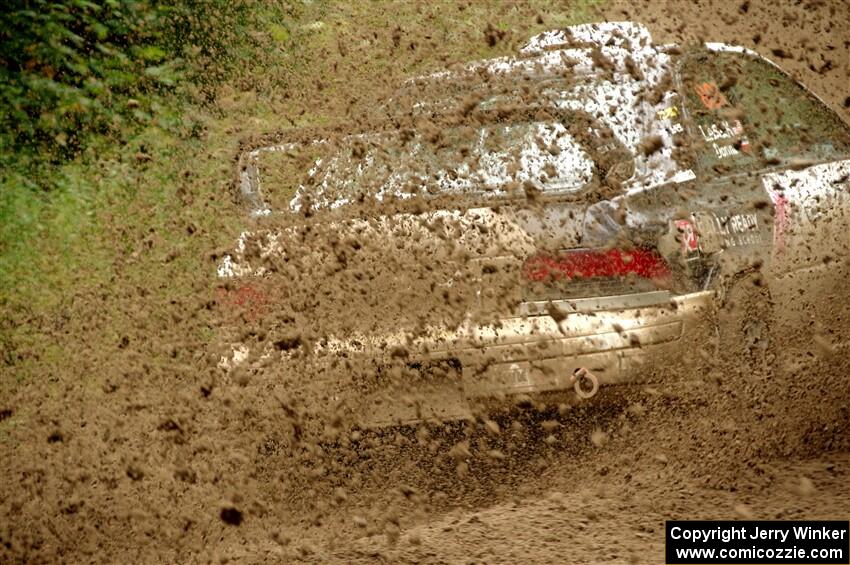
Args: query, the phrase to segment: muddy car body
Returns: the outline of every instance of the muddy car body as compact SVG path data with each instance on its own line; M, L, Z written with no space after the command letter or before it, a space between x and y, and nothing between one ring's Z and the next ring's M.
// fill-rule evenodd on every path
M270 370L280 373L282 394L300 406L369 426L470 417L478 410L545 395L590 397L598 386L637 384L690 375L725 348L749 355L761 338L762 312L757 309L719 334L718 315L732 297L768 293L768 302L782 306L801 300L812 280L835 284L824 272L846 248L846 198L850 176L850 134L846 125L811 93L757 53L719 43L690 48L653 44L646 28L630 22L577 26L536 36L514 57L479 62L410 81L384 105L386 127L312 137L289 131L248 149L239 159L238 185L256 223L218 267L226 283L220 302L252 323L296 295L301 306L236 337L221 364L228 372ZM275 199L270 158L285 159L302 176ZM304 269L313 269L312 282L296 293ZM810 243L832 241L826 259ZM338 296L315 276L347 290Z

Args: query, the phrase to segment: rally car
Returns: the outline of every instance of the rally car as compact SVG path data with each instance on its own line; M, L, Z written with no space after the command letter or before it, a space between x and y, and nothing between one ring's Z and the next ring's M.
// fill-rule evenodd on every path
M499 407L542 398L590 398L602 387L701 377L694 367L710 365L719 354L753 364L770 339L767 324L796 323L814 314L813 285L834 285L829 268L845 265L848 189L850 185L850 128L816 96L768 60L747 49L716 43L690 47L654 44L647 29L633 22L579 25L534 36L517 56L481 61L408 81L377 109L368 129L289 130L251 143L239 157L237 185L253 222L217 267L223 284L218 303L238 314L221 366L228 375L262 370L276 376L278 392L300 413L326 414L326 421L371 426L472 417ZM827 325L835 307L816 314Z

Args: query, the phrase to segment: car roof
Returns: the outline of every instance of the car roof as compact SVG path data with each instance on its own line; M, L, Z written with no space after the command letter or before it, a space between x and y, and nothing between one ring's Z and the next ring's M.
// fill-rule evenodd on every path
M591 76L603 74L598 64L600 54L610 63L609 70L614 74L634 74L634 67L638 69L644 88L651 88L661 81L670 68L672 56L679 48L674 44L653 44L650 32L646 26L635 22L623 21L584 24L543 32L534 36L519 50L519 54L464 63L454 68L408 79L404 85L414 87L423 82L434 84L461 77L471 72L485 72L510 75L515 73L533 78L563 75L566 59L573 76ZM748 48L713 42L704 44L708 51L745 54L765 61L777 68L776 64ZM240 162L249 163L264 151L284 150L289 144L257 148L242 155ZM240 186L246 196L254 190L249 181L250 171L243 166ZM693 175L692 171L661 171L677 173L670 180L678 182L692 178L681 173ZM637 111L611 100L610 105L628 114ZM254 210L253 215L266 215L270 211L264 206L259 206ZM603 105L605 96L595 101ZM635 145L633 138L628 146ZM642 133L635 131L631 137Z

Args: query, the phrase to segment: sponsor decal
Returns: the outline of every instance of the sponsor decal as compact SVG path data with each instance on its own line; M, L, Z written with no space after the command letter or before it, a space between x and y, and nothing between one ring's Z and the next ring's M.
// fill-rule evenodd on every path
M695 90L705 108L709 110L716 110L728 104L728 102L725 96L720 90L715 82L711 81L712 82L705 82L695 87Z
M669 131L672 135L678 134L684 131L682 124L674 121L678 119L679 115L679 110L677 106L673 105L656 112L656 117L660 120L666 120L670 122Z
M774 206L774 221L773 244L776 251L782 251L785 247L785 235L788 229L790 221L789 214L789 202L786 196L782 192L774 190L768 190L769 196Z
M693 254L694 252L698 251L699 247L697 232L693 222L686 219L681 219L674 222L675 227L679 235L683 253L687 255Z
M699 236L699 246L701 251L707 253L715 252L725 248L753 245L761 245L762 237L758 227L758 217L756 213L722 214L708 212L693 214L697 224L697 229Z
M678 108L675 106L670 106L670 107L660 110L655 115L660 119L668 119L672 120L677 118L679 114Z
M731 123L726 120L721 120L715 123L706 125L696 125L699 131L705 141L711 144L718 159L722 159L740 154L741 152L746 153L750 153L750 144L744 133L743 125L740 120L735 120ZM733 141L739 141L738 148L734 145ZM719 141L724 143L716 143Z

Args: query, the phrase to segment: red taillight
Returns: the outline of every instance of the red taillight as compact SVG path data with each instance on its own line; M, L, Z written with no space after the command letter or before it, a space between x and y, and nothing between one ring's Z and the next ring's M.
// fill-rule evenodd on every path
M531 257L524 263L523 272L527 281L541 282L580 278L610 278L625 277L631 275L646 279L659 280L669 279L671 275L670 268L662 257L653 250L639 248L627 251L618 249L604 250L572 250L556 255L539 254Z

